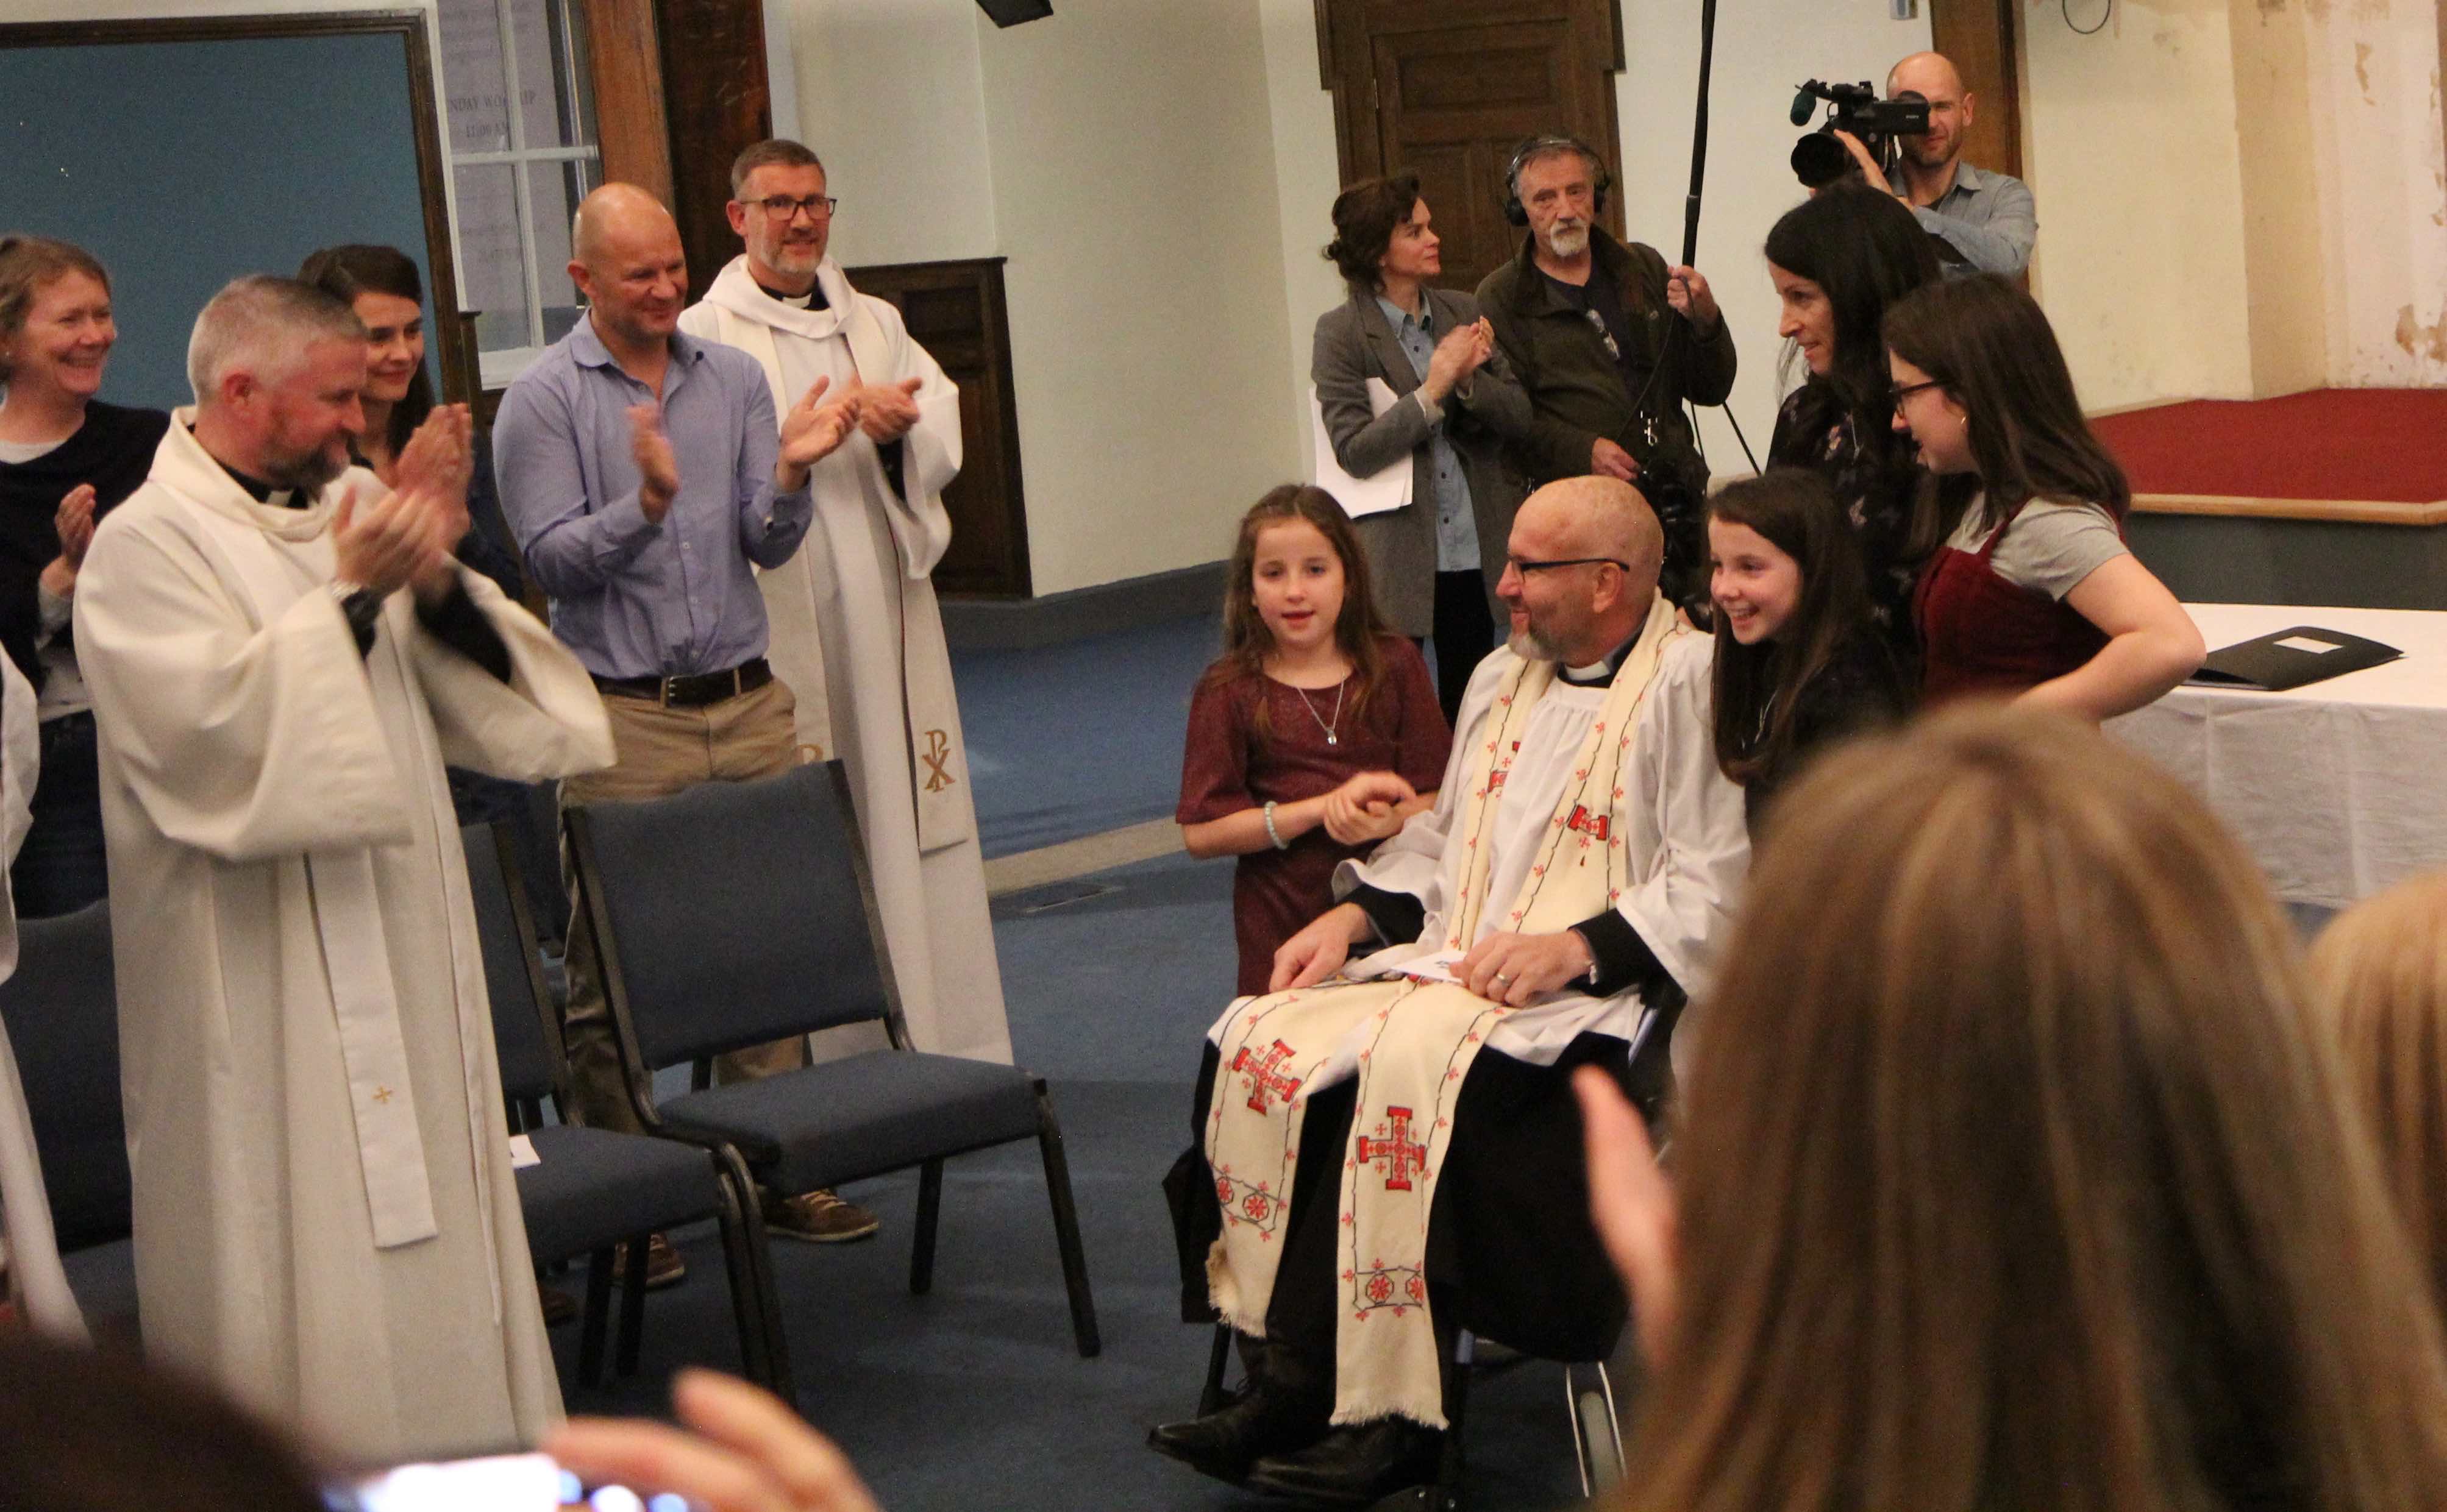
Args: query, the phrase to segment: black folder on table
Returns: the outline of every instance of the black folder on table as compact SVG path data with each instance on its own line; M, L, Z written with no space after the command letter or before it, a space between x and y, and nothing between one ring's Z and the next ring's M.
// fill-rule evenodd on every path
M2198 686L2254 689L2274 691L2289 690L2398 660L2404 654L2398 649L2374 640L2311 626L2294 626L2211 652L2189 682Z

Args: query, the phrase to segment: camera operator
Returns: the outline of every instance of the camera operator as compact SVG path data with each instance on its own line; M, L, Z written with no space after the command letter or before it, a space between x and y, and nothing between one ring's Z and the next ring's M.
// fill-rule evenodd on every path
M1886 173L1860 141L1847 131L1833 133L1861 166L1868 183L1884 185L1909 208L1923 227L1945 245L1941 255L1949 263L2016 278L2025 272L2037 233L2035 200L2022 180L1960 161L1963 140L1974 121L1976 98L1964 90L1954 64L1937 52L1920 52L1898 62L1887 77L1888 99L1909 92L1925 98L1930 110L1927 133L1898 137L1899 160L1892 175Z
M1477 303L1533 406L1530 436L1513 447L1532 487L1562 478L1596 474L1636 482L1667 525L1667 592L1679 598L1696 563L1704 577L1704 539L1697 537L1707 475L1682 407L1685 403L1722 404L1736 381L1736 353L1707 279L1694 268L1673 265L1651 246L1617 242L1598 223L1612 179L1598 154L1574 137L1552 135L1531 138L1517 150L1508 167L1506 217L1527 232L1517 257L1491 272L1476 289Z

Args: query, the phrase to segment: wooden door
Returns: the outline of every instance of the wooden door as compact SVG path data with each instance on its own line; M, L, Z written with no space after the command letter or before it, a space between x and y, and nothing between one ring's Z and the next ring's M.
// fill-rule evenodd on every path
M1517 253L1521 232L1503 217L1504 174L1512 151L1525 138L1548 131L1580 135L1620 173L1614 74L1623 66L1621 25L1615 0L1317 0L1322 82L1333 91L1342 182L1402 172L1416 173L1443 242L1444 286L1466 290ZM1623 232L1620 195L1610 197L1603 220L1618 237ZM1316 219L1324 230L1327 207L1318 206Z
M1967 92L1975 97L1974 123L1964 139L1962 161L1981 168L2024 178L2018 62L2012 0L1931 0L1932 47L1954 63Z

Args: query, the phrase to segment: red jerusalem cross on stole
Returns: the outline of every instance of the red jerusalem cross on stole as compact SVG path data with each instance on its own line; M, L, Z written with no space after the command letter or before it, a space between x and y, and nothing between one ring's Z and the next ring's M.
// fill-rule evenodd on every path
M1606 813L1592 813L1586 804L1576 804L1568 818L1567 828L1590 835L1600 843L1609 840L1611 829L1611 816Z
M1230 1068L1235 1073L1247 1073L1251 1090L1247 1106L1253 1112L1265 1113L1269 1092L1286 1104L1296 1095L1301 1084L1300 1079L1286 1076L1280 1069L1281 1063L1295 1052L1282 1040L1276 1039L1261 1060L1245 1046L1241 1048Z
M1362 1133L1356 1140L1356 1157L1361 1164L1375 1164L1386 1176L1385 1190L1412 1191L1413 1169L1423 1175L1427 1149L1424 1143L1411 1142L1409 1138L1413 1111L1410 1107L1388 1106L1386 1122L1377 1125L1380 1132L1390 1129L1390 1138L1373 1139Z

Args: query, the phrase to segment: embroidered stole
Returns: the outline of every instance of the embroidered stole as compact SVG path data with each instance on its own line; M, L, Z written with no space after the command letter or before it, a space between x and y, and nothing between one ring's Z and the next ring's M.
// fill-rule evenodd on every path
M1244 1000L1225 1023L1205 1139L1224 1224L1208 1259L1211 1302L1236 1330L1263 1336L1307 1104L1302 1089L1356 1053L1356 1102L1338 1187L1337 1285L1341 1290L1333 1423L1356 1424L1394 1415L1443 1428L1442 1378L1424 1271L1427 1233L1458 1092L1489 1030L1513 1011L1449 983L1400 978L1362 982L1340 980ZM1621 763L1665 646L1689 632L1661 595L1608 691L1539 844L1537 858L1499 927L1527 934L1558 933L1615 903L1628 877ZM1461 951L1476 940L1487 905L1496 816L1532 711L1557 677L1553 662L1522 662L1498 689L1460 815L1463 867L1441 948Z

